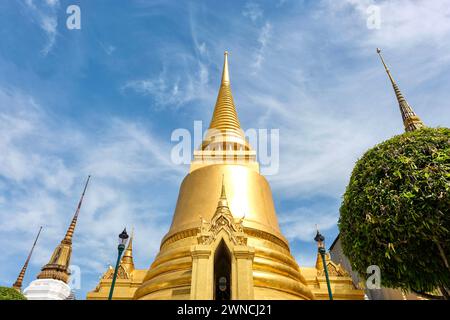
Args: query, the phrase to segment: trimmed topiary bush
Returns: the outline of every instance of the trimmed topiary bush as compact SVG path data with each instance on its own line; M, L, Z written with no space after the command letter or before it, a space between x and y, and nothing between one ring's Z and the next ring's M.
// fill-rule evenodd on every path
M419 130L396 136L378 145L366 152L356 164L347 187L340 210L339 229L344 254L348 257L354 270L365 276L368 265L378 265L381 270L382 286L409 290L420 293L430 292L440 287L446 296L450 285L450 212L450 128L424 128Z
M0 300L27 300L25 296L16 290L12 288L4 287L0 287Z

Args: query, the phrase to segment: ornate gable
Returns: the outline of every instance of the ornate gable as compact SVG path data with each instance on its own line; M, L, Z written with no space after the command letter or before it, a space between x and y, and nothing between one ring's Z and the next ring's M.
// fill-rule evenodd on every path
M128 279L130 278L128 273L122 265L119 265L118 269L117 278L118 279ZM114 275L114 268L111 267L113 266L110 266L103 276L102 279L112 279Z
M199 244L207 245L212 243L216 238L219 233L223 230L228 234L229 240L233 242L236 245L247 245L247 237L244 232L243 227L243 223L244 217L236 221L229 208L226 196L224 185L222 183L222 193L215 213L210 223L201 217L201 226L200 231L197 237Z

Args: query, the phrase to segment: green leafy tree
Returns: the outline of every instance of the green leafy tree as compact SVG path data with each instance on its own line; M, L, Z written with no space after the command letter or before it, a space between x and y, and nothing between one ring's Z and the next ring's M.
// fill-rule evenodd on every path
M0 300L27 300L25 296L16 290L12 288L4 287L0 287Z
M340 210L339 230L344 254L348 257L354 269L361 275L366 275L366 268L371 265L379 265L381 272L382 286L408 290L425 295L439 288L445 297L449 299L450 277L449 257L450 252L450 128L424 128L396 136L378 145L366 152L356 164L347 187Z

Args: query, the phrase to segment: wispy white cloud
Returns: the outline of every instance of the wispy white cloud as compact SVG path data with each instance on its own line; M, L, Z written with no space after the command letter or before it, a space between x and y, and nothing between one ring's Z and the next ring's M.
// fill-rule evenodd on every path
M51 7L58 7L60 5L60 1L58 0L45 0L46 4Z
M43 16L41 19L41 23L40 25L42 29L46 32L48 38L48 42L42 50L43 54L46 55L51 51L55 44L56 40L57 32L57 28L58 24L57 19L55 16Z
M242 12L243 16L250 18L253 22L256 22L257 20L262 18L264 14L263 10L260 6L259 4L253 2L250 2L246 3Z
M38 180L42 182L47 188L54 190L65 190L65 186L70 187L73 178L70 173L60 159L37 151L43 144L47 144L47 141L38 142L39 140L30 143L30 137L38 138L43 136L52 137L51 129L44 127L41 121L43 116L39 106L32 97L29 97L16 90L8 90L0 89L0 103L3 107L0 111L0 135L2 138L0 141L0 175L18 183L27 181Z
M264 60L264 56L266 48L268 44L272 34L272 25L268 22L267 21L261 29L259 33L258 39L259 47L256 51L254 59L253 67L256 69L260 68Z
M254 49L252 66L253 70L253 74L256 74L259 69L263 63L265 54L265 50L269 42L272 35L272 24L266 19L264 19L264 11L261 6L257 3L251 2L247 2L244 6L242 13L243 16L249 18L253 24L258 26L257 31L257 36L256 40L257 44L256 48Z
M338 218L338 212L327 212L328 208L327 207L317 208L313 205L308 207L299 207L292 211L283 213L279 221L283 228L284 234L288 239L292 240L296 239L307 242L312 241L313 238L316 231L316 225L322 232L328 230L336 225Z
M183 168L173 165L170 158L170 144L165 144L153 137L151 133L137 124L126 122L116 119L112 119L109 127L104 136L99 137L97 141L92 143L92 148L83 150L87 152L83 156L84 167L90 172L93 172L98 178L110 178L125 182L138 180L155 178L155 176L165 176L164 180L169 181L173 174L181 174L184 172Z
M48 55L51 51L55 45L58 32L57 28L58 24L57 10L59 9L60 4L59 0L46 0L43 2L41 1L37 2L33 0L24 0L25 6L28 10L33 22L34 20L45 33L47 38L47 41L41 51L44 56Z
M338 27L353 24L358 32L351 32L350 34L355 37L358 42L365 46L373 47L381 44L386 48L390 48L404 51L408 51L415 46L419 46L424 43L433 44L437 44L448 45L445 41L450 31L450 8L446 0L425 1L427 0L412 1L407 0L389 1L357 0L335 1L328 0L324 2L324 9L332 18L331 23L337 22ZM372 30L367 28L366 22L371 12L367 10L370 6L375 6L379 8L381 21L380 29Z
M197 70L185 69L181 69L178 73L174 74L171 66L169 72L169 67L165 68L158 76L135 80L128 81L121 89L125 92L130 89L139 94L149 96L154 102L157 109L165 108L169 106L177 108L189 102L203 100L209 91L209 72L207 66L200 61L196 61L197 66ZM165 58L174 62L177 58ZM173 65L168 60L167 65ZM190 60L194 60L191 56Z
M108 56L112 55L117 49L114 45L108 44L106 44L102 42L100 42L100 45L105 52Z
M210 49L208 43L202 37L198 37L197 30L197 25L198 21L195 18L194 9L190 6L189 15L189 28L193 46L193 52L178 44L169 43L158 48L157 55L162 65L162 71L138 78L128 80L121 88L122 92L126 93L130 91L144 96L148 96L152 107L159 110L167 108L178 108L186 105L192 102L209 102L213 101L215 86L210 87L210 70L212 63L210 57Z

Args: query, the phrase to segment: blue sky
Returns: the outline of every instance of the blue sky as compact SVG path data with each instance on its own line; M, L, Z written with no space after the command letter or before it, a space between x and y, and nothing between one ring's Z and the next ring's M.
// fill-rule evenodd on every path
M176 166L170 161L171 132L179 127L192 130L195 119L209 123L218 89L224 50L229 50L232 88L241 124L245 128L280 129L280 171L269 177L282 230L289 239L293 254L302 267L315 262L314 224L318 224L330 244L337 234L338 208L354 162L370 147L404 130L391 86L375 52L375 47L381 47L394 76L407 99L428 126L449 126L450 68L450 8L448 1L356 1L207 1L19 0L0 2L0 225L2 254L0 258L0 285L11 285L17 276L40 225L44 227L25 279L25 285L35 278L41 266L47 262L53 249L62 238L73 213L87 175L93 174L75 235L72 262L82 270L81 288L75 293L80 300L95 286L99 277L115 259L117 235L124 226L135 227L135 263L140 268L148 268L158 250L161 238L168 230L181 182L189 169L184 165ZM82 30L68 30L66 9L71 3L81 7ZM380 29L367 28L368 8L375 4L380 10Z

